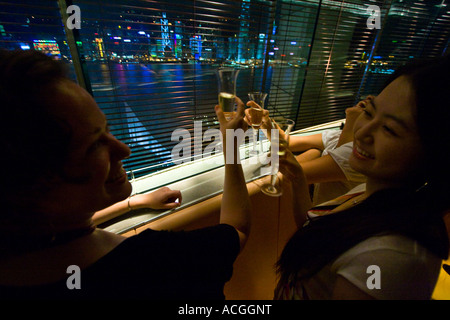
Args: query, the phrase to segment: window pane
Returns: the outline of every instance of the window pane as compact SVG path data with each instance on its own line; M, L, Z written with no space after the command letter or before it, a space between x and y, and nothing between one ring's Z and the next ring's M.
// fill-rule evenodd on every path
M311 45L311 52L309 56L305 81L300 89L301 100L298 109L297 126L301 128L345 118L344 110L354 104L360 86L360 82L364 73L364 62L370 54L378 30L369 29L366 24L369 17L367 10L368 5L363 1L349 0L351 1L324 1L317 12L317 20ZM371 4L381 6L384 1L372 1Z
M424 1L400 0L396 0L381 14L385 17L384 29L379 38L379 42L374 50L371 62L364 79L364 85L361 92L362 96L378 92L383 85L389 75L399 66L414 58L438 57L447 52L450 38L450 20L449 7L444 4L444 1L438 0Z
M191 152L184 155L189 161L195 159L194 132L200 132L200 141L208 128L219 128L213 106L217 104L217 83L215 71L224 64L240 68L236 93L246 104L248 92L262 90L269 93L266 106L271 115L281 115L296 121L295 130L344 118L344 110L368 94L377 94L388 75L396 68L412 58L440 56L448 50L450 35L450 20L449 7L441 0L376 0L369 3L380 8L380 29L368 28L368 1L356 0L222 0L218 1L196 0L76 0L72 2L81 9L81 28L73 31L80 57L72 57L57 0L0 1L0 46L9 49L21 48L41 50L70 64L71 78L75 79L74 65L85 72L86 86L109 119L112 133L131 147L133 155L125 161L125 168L135 170L136 176L154 172L174 165L172 161L172 149L181 142L179 136L172 136L176 129L187 130ZM201 147L206 148L212 141L204 140Z
M269 41L268 56L270 60L266 87L269 92L269 110L271 115L280 115L297 121L298 109L306 74L308 58L310 53L314 35L314 28L319 10L319 1L288 1L284 0L277 2L277 8L272 30L272 36ZM296 121L296 128L298 129L302 127Z
M237 87L237 95L247 102L247 92L261 89L264 70L264 59L270 22L274 9L270 1L223 1L219 2L203 1L117 1L74 1L82 10L82 26L80 32L87 68L94 97L109 119L112 132L132 148L132 154L125 164L129 168L151 167L147 170L140 170L138 175L147 173L173 165L171 151L180 141L171 136L176 129L186 129L193 137L195 122L202 127L202 133L211 128L219 128L213 107L218 103L216 69L224 63L240 69ZM193 138L191 144L191 155L194 156ZM205 148L210 143L209 139L202 144Z

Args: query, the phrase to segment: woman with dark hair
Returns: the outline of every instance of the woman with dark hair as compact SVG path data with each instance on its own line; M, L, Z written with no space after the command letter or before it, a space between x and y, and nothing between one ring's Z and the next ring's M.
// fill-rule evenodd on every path
M249 230L249 200L241 165L234 163L225 165L224 191L219 225L187 232L156 231L149 229L128 238L96 228L91 220L94 213L127 198L132 190L121 161L130 155L130 149L111 134L105 116L89 93L67 78L60 64L43 54L31 50L14 52L0 51L0 99L1 103L0 132L0 147L3 153L0 164L3 169L0 220L0 299L21 298L77 298L218 299L224 299L223 286L231 277L234 260L246 241ZM220 106L215 107L225 142L227 129L246 128L243 103L238 99L238 112L234 119L226 121ZM74 266L80 269L80 288L75 290L67 284L68 272ZM238 156L238 146L234 144L234 149L223 151Z
M450 129L450 106L447 94L450 89L450 58L440 58L401 67L392 77L379 95L368 103L354 124L354 146L349 161L352 168L367 177L366 185L335 200L332 205L312 207L303 170L290 151L286 158L280 159L280 169L286 179L290 181L294 194L295 219L299 228L286 245L277 264L279 282L275 292L275 299L430 299L439 274L442 259L448 258L449 248L447 233L442 216L450 207L449 169Z

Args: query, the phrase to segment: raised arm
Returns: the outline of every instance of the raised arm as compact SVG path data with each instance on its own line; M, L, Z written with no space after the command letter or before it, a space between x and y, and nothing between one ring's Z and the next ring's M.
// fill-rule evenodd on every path
M301 152L312 149L316 149L322 151L323 151L324 147L322 139L322 135L323 134L320 133L316 134L299 136L291 135L289 139L289 147L291 151L296 152Z
M322 138L322 134L316 134L301 136L290 136L289 147L293 152L302 152L311 149L317 149L321 151L324 149ZM263 120L260 128L261 128L270 141L270 131L273 127L273 124L269 115L269 111L264 108L263 115ZM245 119L250 126L251 122L252 108L260 108L260 106L253 101L249 101L247 104L247 106L251 107L245 110ZM281 138L284 137L284 132L279 128Z
M302 167L300 165L291 151L287 148L285 156L279 158L280 167L280 171L283 175L283 181L289 181L292 187L292 195L294 212L293 212L295 221L298 228L301 228L307 219L307 211L312 207L312 203L309 191L308 183Z
M238 98L236 98L238 105L237 113L233 119L228 122L225 118L222 109L218 104L215 108L216 114L220 123L220 127L223 139L222 141L225 160L225 167L224 188L221 206L220 217L220 223L228 224L232 226L237 230L240 239L241 251L247 240L250 230L250 202L248 193L241 164L239 163L239 138L235 139L234 131L237 129L247 130L247 125L244 119L244 103ZM241 137L245 136L242 133Z
M308 184L325 182L332 181L339 181L346 180L347 178L341 168L331 156L332 155L326 155L309 161L301 162L302 167Z

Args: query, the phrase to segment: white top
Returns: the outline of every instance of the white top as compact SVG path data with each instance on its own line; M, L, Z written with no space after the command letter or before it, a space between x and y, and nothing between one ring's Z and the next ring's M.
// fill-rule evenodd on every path
M322 154L322 156L329 154L342 170L347 179L348 180L339 181L316 183L314 187L313 201L313 205L317 205L337 197L348 192L350 190L360 184L365 182L366 179L364 175L356 171L351 168L348 161L353 149L353 142L349 142L336 148L341 132L341 130L325 130L322 134L322 140L324 147Z
M326 266L314 276L303 283L303 289L309 299L331 299L335 281L338 275L343 277L361 290L377 299L386 300L430 300L439 275L441 264L441 259L430 252L415 241L401 235L385 235L371 237L348 250L332 263Z
M277 287L276 299L331 299L336 279L341 276L364 292L377 299L386 300L430 300L440 272L442 260L416 241L404 236L392 234L370 237L341 254L335 261L331 262L310 278L295 282L291 281L290 286L284 286L282 292ZM354 194L365 189L365 183L349 191L348 194ZM308 212L311 217L316 215Z

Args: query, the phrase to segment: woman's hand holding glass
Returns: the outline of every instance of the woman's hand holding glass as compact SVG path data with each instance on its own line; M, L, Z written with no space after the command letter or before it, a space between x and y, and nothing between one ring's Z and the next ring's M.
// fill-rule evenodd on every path
M232 158L233 163L237 163L238 150L239 146L242 141L239 140L235 141L234 136L242 139L246 136L243 134L234 134L230 137L229 135L239 129L242 129L244 133L247 130L248 126L247 122L244 120L245 112L245 106L240 98L236 97L237 111L233 118L229 120L227 120L221 106L216 104L215 110L218 120L220 124L220 130L222 134L222 139L223 151L225 156L226 164L230 163ZM232 143L233 147L233 150L226 150L231 144L226 142L230 139L233 139Z
M267 93L263 92L248 92L249 101L247 104L250 108L248 109L249 123L252 127L253 131L253 148L250 152L251 155L257 155L258 153L256 146L259 130L260 127L263 121L265 102L267 97ZM260 153L262 153L262 145L260 145Z
M303 169L299 163L295 156L290 149L286 149L283 157L279 157L279 172L282 172L283 178L292 182L299 182L304 178Z
M258 123L260 123L259 128L262 129L270 129L270 124L269 111L266 109L261 108L257 103L251 100L247 102L247 106L250 108L245 109L245 120L249 126L252 126L252 116L254 115L255 109L262 109L262 120Z
M250 155L258 155L258 151L256 149L256 145L259 129L263 129L263 132L269 128L270 130L270 124L269 111L262 108L255 101L251 100L246 103L249 108L245 109L245 120L249 126L252 126L253 134L253 148L250 152ZM261 141L260 145L260 149L259 154L263 154L263 145Z
M262 186L261 191L267 195L272 196L280 196L282 193L282 188L280 184L277 184L277 177L280 163L280 159L284 158L286 154L289 150L288 148L289 144L289 138L290 134L294 127L295 123L292 119L285 119L283 118L276 121L272 120L273 124L270 131L269 138L271 142L271 163L272 169L271 178L271 182ZM272 130L276 130L273 133Z

